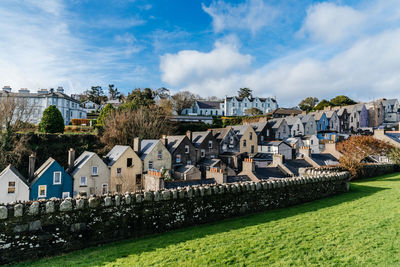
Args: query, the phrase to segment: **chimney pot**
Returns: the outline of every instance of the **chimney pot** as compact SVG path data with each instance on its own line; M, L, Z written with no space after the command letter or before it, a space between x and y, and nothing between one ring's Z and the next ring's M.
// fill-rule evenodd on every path
M134 151L138 154L140 153L141 149L141 141L139 137L135 137L137 138L134 138Z

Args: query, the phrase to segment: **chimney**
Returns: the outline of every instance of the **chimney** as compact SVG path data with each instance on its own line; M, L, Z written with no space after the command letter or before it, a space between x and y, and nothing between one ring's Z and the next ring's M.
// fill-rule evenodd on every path
M71 171L74 167L75 155L75 150L72 148L70 148L68 152L68 167Z
M12 89L11 88L10 86L5 86L1 89L5 92L10 93Z
M311 155L311 150L309 146L302 146L304 147L300 147L299 152L299 154L304 156L305 157L310 157Z
M57 92L63 93L64 91L63 87L61 86L60 85L57 89Z
M161 141L166 148L168 149L168 140L166 135L163 135L161 139Z
M27 180L32 181L33 177L34 177L35 167L35 155L33 154L32 153L29 157L29 162L28 173L29 179Z
M281 165L284 163L284 156L280 154L274 154L273 157L273 161L272 163L274 166Z
M141 141L139 137L135 137L137 138L134 138L134 142L133 147L134 150L138 155L141 151Z
M191 143L193 141L192 138L193 140L192 135L193 137L192 131L188 130L186 133L186 135L190 141Z
M252 173L255 172L255 164L253 160L254 159L248 158L244 158L243 162L242 163L242 172Z

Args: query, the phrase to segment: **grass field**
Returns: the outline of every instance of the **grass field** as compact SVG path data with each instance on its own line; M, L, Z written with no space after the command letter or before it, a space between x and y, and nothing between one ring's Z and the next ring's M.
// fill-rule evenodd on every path
M343 266L375 266L400 265L400 173L353 183L349 193L297 206L209 224L140 239L124 241L71 253L66 255L22 264L28 266L180 266L227 265L231 264L243 266L298 266L302 265Z

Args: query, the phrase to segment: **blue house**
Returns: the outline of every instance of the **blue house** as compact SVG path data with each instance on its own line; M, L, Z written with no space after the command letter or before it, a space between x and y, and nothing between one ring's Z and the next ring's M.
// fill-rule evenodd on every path
M313 113L315 121L316 121L317 125L317 132L326 131L329 129L329 121L325 113L326 112L316 112L314 113Z
M49 158L34 174L33 180L31 183L30 200L45 199L49 199L53 197L60 198L72 197L73 183L73 179L53 158Z

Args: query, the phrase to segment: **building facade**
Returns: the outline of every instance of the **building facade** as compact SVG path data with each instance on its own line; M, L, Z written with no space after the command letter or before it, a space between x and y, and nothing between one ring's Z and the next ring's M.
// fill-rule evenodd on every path
M0 99L11 97L18 101L16 113L23 109L21 118L23 121L27 121L34 124L39 124L45 109L51 105L55 105L60 111L64 119L66 125L70 123L71 119L78 118L76 119L86 118L86 110L81 107L80 101L77 100L65 94L63 87L59 87L56 89L41 89L36 92L38 93L31 93L29 89L23 88L13 93L11 87L5 86L0 93Z

